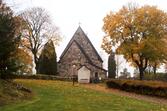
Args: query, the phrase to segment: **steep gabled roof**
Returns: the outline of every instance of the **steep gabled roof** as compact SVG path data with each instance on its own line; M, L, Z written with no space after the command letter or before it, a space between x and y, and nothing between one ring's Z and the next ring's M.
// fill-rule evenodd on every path
M88 41L96 55L99 61L103 62L103 61L97 52L93 45L89 39L80 26L79 26L75 33L74 34L72 38L63 52L60 57L60 61L61 59L65 54L68 50L71 44L75 39L76 35L80 32L81 32L87 41ZM84 49L80 46L82 50ZM88 57L90 60L89 56Z
M88 61L89 64L95 67L104 71L108 71L104 69L103 68L98 66L94 64L84 50L79 44L76 40L73 40L69 45L69 47L67 47L67 50L70 48L73 43L76 43L77 46L83 54ZM61 59L60 58L60 60L61 60ZM60 61L59 60L59 62L60 62Z

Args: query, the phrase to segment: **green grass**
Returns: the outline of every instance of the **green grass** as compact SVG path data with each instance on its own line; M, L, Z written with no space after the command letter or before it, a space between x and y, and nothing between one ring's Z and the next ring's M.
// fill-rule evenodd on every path
M0 111L167 111L167 107L165 106L147 102L119 96L111 94L111 93L100 92L84 88L78 85L73 87L71 82L54 81L34 80L17 80L15 81L20 82L32 89L35 92L36 96L33 100L19 102L16 104L8 105L1 107L0 106Z

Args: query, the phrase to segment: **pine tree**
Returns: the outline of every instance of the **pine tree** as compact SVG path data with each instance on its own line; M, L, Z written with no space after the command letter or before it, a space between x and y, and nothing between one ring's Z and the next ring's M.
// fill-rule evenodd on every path
M53 42L54 41L50 41L46 43L43 49L39 58L39 66L38 71L40 74L53 75L57 74L57 58L54 45Z
M1 78L5 79L9 77L9 75L15 73L18 67L17 66L16 61L13 57L18 46L20 40L20 36L18 36L19 31L20 27L19 21L19 17L15 16L14 15L12 10L1 1L0 2L0 74Z
M108 78L115 78L116 76L116 65L115 56L114 52L111 52L108 58Z

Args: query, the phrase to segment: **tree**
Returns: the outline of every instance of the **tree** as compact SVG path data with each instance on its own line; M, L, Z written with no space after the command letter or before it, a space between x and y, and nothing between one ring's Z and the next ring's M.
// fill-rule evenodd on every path
M54 41L50 41L46 43L39 58L39 67L38 72L41 74L53 75L57 74L57 58L54 45L53 42Z
M104 39L108 38L106 43L108 43L113 46L117 46L116 53L121 54L123 54L125 59L130 62L137 67L138 67L140 74L140 80L142 80L144 76L144 72L147 67L148 63L154 60L161 60L162 63L165 60L167 56L166 51L167 53L167 45L165 44L166 38L167 40L166 34L167 36L167 14L154 6L150 6L136 7L131 4L127 6L123 6L118 12L114 13L112 12L105 17L104 20L104 24L103 29L106 34L106 36L102 39ZM103 50L109 50L104 47ZM104 43L103 43L103 45L109 45Z
M25 48L22 47L18 48L14 56L13 57L17 62L17 63L19 67L19 69L17 71L18 74L24 74L24 73L28 74L32 74L33 62L31 54L25 49Z
M45 10L45 9L37 7L36 7L24 11L24 12L20 14L21 18L22 16L24 20L23 27L24 31L23 32L23 36L22 34L24 40L26 44L23 44L23 46L30 50L32 52L34 59L34 61L36 65L35 68L37 72L38 67L38 63L39 55L41 49L47 41L51 40L51 38L54 42L55 43L60 40L59 31L58 33L58 28L52 25L51 20L49 16Z
M108 78L115 78L116 76L116 67L115 54L114 52L111 52L108 58Z
M166 63L164 67L165 69L165 73L167 73L167 65Z
M159 68L161 64L161 62L157 60L155 61L151 61L149 62L149 66L152 67L154 75L155 73L156 75L157 69L158 68Z
M121 72L121 74L119 78L124 79L131 77L130 76L130 71L129 73L126 67L125 69L124 67L123 72Z
M18 17L13 15L13 11L9 8L11 7L5 6L7 5L1 2L3 1L0 1L0 74L1 78L8 78L8 76L16 71L18 67L17 68L16 60L12 58L15 54L15 52L19 45L20 39L20 32L19 34L20 28L20 18Z

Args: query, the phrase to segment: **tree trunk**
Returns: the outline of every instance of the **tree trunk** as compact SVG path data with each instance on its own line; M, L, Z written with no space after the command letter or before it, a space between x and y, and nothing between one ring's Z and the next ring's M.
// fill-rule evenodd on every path
M151 74L151 67L152 66L148 65L148 74Z
M36 55L37 54L34 54L34 58L35 66L36 73L37 75L39 71L38 70L38 59Z
M157 67L156 62L153 68L153 73L156 74Z
M143 68L139 68L140 74L140 80L143 80L144 78L144 69Z
M153 73L156 74L156 67L153 67Z
M131 57L132 55L132 60L135 62L139 69L140 75L140 80L143 80L144 78L144 72L148 65L148 58L143 57L143 55L139 54L139 58L140 56L139 61L135 59L134 60L133 52L132 54Z

